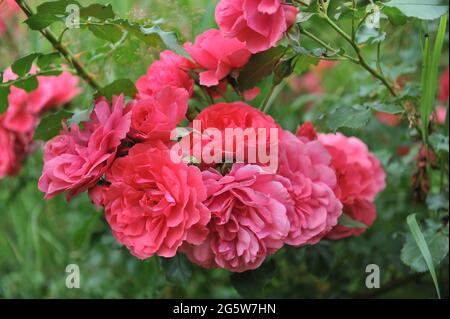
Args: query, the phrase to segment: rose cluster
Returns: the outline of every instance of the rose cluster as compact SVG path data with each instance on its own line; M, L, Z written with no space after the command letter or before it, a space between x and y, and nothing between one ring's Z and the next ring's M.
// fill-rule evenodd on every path
M221 99L227 87L254 54L275 46L295 20L296 8L280 0L221 0L216 9L216 21L221 30L209 30L198 37L195 42L184 45L190 59L168 51L162 52L160 57L136 83L138 93L131 102L125 104L123 96L114 97L111 104L105 99L97 100L89 121L64 127L60 134L45 145L43 172L38 186L48 199L64 192L68 199L86 190L94 204L105 211L105 216L115 238L129 249L132 254L141 259L153 256L172 257L181 251L193 262L207 268L223 268L237 273L259 267L265 259L285 245L300 246L316 244L325 237L336 239L362 233L366 228L347 228L338 222L343 213L369 227L375 219L374 197L384 188L384 170L362 141L340 135L317 135L312 125L308 123L301 127L297 135L283 129L268 115L242 101L226 102ZM172 136L174 131L182 121L190 122L189 141L194 134L196 122L201 124L201 134L212 130L220 136L226 136L227 129L256 130L259 139L276 145L276 169L251 159L245 151L241 160L237 160L243 146L252 146L250 140L232 141L233 153L220 138L210 149L219 152L219 159L232 159L226 162L216 161L205 163L201 158L194 162L191 157L174 160L174 145L187 139ZM190 104L196 86L211 94L212 100L220 100L191 116ZM258 93L253 90L245 93L249 99Z
M37 76L38 85L37 89L29 93L22 89L12 86L8 98L8 107L5 113L0 114L0 179L6 176L14 176L19 172L23 161L33 149L33 135L42 115L49 111L62 106L70 101L79 93L78 82L78 78L67 72L64 72L57 76ZM14 80L18 77L13 73L11 69L7 69L2 77L4 82Z

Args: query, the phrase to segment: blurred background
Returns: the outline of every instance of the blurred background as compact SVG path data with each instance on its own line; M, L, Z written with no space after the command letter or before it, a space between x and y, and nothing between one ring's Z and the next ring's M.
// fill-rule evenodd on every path
M17 177L0 180L0 298L235 298L239 297L228 272L221 270L207 270L188 264L182 276L166 276L162 270L161 261L156 257L140 262L114 240L101 212L97 211L85 194L73 199L68 205L63 195L46 202L36 187L42 166L42 150L38 147L27 160L23 169ZM336 241L323 241L316 246L297 249L284 247L273 257L277 262L276 268L269 263L264 268L269 274L263 290L247 292L246 296L288 298L435 298L436 293L429 273L414 273L400 258L402 248L409 233L405 219L411 213L430 214L428 205L411 185L418 168L417 153L419 148L406 121L391 115L378 114L369 120L363 129L346 129L342 132L360 137L381 160L387 172L388 187L377 199L378 217L373 227L360 237ZM358 66L346 61L325 64L299 71L278 87L271 106L271 115L287 129L294 130L306 120L312 121L320 131L328 132L327 119L323 114L325 109L361 103L380 92L380 84ZM130 39L116 47L96 38L86 30L76 29L67 31L63 42L76 53L98 81L105 84L123 76L134 81L146 72L147 68L164 47L147 47L139 41ZM217 0L122 0L110 2L118 16L133 20L147 19L177 33L181 41L193 41L196 35L214 26L214 10ZM387 36L382 46L382 63L386 74L401 86L420 80L420 27L412 23L398 28L385 23ZM33 52L51 52L51 45L37 32L29 31L23 23L24 15L17 14L6 22L7 29L0 37L0 70L5 69L21 56ZM306 24L308 28L337 47L345 47L344 42L313 16ZM365 285L367 264L378 264L381 271L381 289L368 290ZM68 289L65 285L67 264L77 264L80 268L82 286L78 289ZM75 108L84 109L92 104L92 90L81 81L83 92L71 103ZM437 269L442 296L448 297L448 255ZM256 105L264 98L270 85L269 80L261 85L262 95L251 104ZM448 65L448 32L441 67L442 72ZM369 58L377 54L377 45L368 44L364 49ZM307 48L316 48L316 44L304 37L299 40ZM55 25L51 27L57 34L62 31L63 25ZM429 23L429 32L435 32L438 24ZM33 8L43 1L29 0ZM84 5L95 1L79 1ZM101 0L95 3L108 3Z

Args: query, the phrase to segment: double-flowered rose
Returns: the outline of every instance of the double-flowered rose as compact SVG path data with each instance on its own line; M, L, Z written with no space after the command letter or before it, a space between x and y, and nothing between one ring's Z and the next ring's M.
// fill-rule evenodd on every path
M208 107L198 114L194 120L194 130L197 125L201 125L202 143L209 151L203 151L202 160L205 160L205 153L213 156L219 154L222 161L228 160L239 161L253 164L262 162L261 154L270 156L270 149L277 149L279 141L283 132L279 126L272 117L249 105L242 102L235 102L233 103L220 103ZM216 163L214 160L208 163ZM194 156L197 157L194 151Z
M136 83L136 87L138 91L137 98L142 99L155 96L159 91L168 86L171 86L175 88L183 88L191 95L193 91L194 81L190 77L187 71L193 68L193 66L191 62L185 58L176 54L171 51L165 51L160 54L160 60L153 62L148 69L147 73L144 76L140 77Z
M266 257L281 248L290 229L286 206L290 204L291 200L285 186L286 180L279 176L265 172L261 167L256 165L234 164L230 172L222 175L218 170L210 169L203 172L203 179L207 188L208 196L205 204L211 212L211 220L208 225L209 235L205 242L200 245L184 245L183 250L191 261L207 268L224 268L234 272L241 272L259 267Z
M261 52L275 46L280 40L288 29L296 21L297 9L293 6L288 4L283 0L221 0L216 9L215 15L216 21L223 35L230 38L236 38L245 43L249 51L253 53Z
M188 100L189 98L188 91L182 88L176 88L172 86L167 86L159 91L153 96L142 99L135 100L130 103L130 107L132 110L132 116L130 136L140 141L157 140L169 140L171 131L176 128L179 123L184 119L188 108Z
M206 198L206 191L200 170L194 166L188 166L181 162L176 163L171 160L170 150L160 142L150 144L138 144L132 148L127 156L117 159L112 167L108 172L106 178L110 185L104 189L99 191L102 199L97 201L104 205L106 218L116 239L130 250L132 254L141 259L148 258L156 254L165 257L173 257L184 242L195 245L201 244L205 239L208 233L206 226L210 219L209 209L202 203Z
M66 192L68 199L95 186L114 161L118 148L130 129L131 115L124 107L124 97L113 97L112 108L104 98L97 102L88 122L83 123L83 128L74 123L69 128L65 126L61 133L46 144L44 152L44 163L43 172L38 185L40 190L46 194L45 198L51 198L62 192Z
M42 113L69 102L80 92L78 85L78 78L64 71L61 75L55 76L37 76L38 86L36 90L28 93L25 90L12 86L8 98L8 107L4 120L5 126L14 131L22 133L33 131ZM4 81L9 81L18 78L10 69L6 69L4 77Z
M340 133L335 134L319 134L318 139L327 149L332 157L332 165L336 173L337 179L337 187L336 191L340 200L344 205L344 212L351 218L368 226L372 225L376 217L376 211L373 202L377 194L385 188L385 173L379 161L373 154L369 152L367 145L359 139L355 137L347 137ZM350 228L340 225L329 233L328 237L334 239L338 239L363 233L366 229L365 227Z
M303 140L286 131L280 146L280 156L278 174L289 180L288 190L294 202L293 206L288 208L288 217L290 221L290 231L286 242L291 245L297 246L309 244L315 244L319 241L337 224L342 212L342 205L334 192L336 185L336 175L331 166L332 158L323 145L317 141L309 141Z
M221 34L219 30L211 29L198 36L194 44L188 43L184 44L186 49L196 63L196 67L202 70L199 75L200 77L200 84L207 87L212 87L217 86L233 71L241 68L246 65L250 58L251 54L246 48L244 43L234 38L226 38Z

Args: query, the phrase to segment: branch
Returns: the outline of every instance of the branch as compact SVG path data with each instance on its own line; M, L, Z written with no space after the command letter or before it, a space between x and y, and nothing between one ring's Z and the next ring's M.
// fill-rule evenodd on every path
M79 76L85 80L94 90L98 91L101 87L96 81L93 77L85 68L81 63L68 48L66 48L48 28L45 28L38 31L51 43L55 50L59 51L64 57L74 68L77 72ZM16 2L21 9L26 15L28 17L32 17L33 13L31 9L28 5L25 0L16 0Z
M352 38L336 24L329 18L327 14L322 12L321 15L330 26L336 31L351 45L358 57L359 64L364 68L376 78L380 80L393 96L396 97L398 94L385 77L379 73L374 69L370 66L362 54L361 50L358 45L354 42Z

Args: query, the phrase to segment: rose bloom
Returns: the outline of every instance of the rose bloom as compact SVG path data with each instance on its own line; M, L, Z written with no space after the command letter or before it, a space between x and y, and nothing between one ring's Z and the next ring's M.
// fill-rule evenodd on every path
M282 178L274 174L267 174L261 167L254 165L234 164L230 172L224 175L213 169L203 172L203 179L208 191L208 197L205 203L211 212L211 220L208 225L209 235L206 241L200 245L184 245L182 250L192 262L196 263L206 268L223 268L235 272L240 272L258 268L267 256L273 253L283 246L285 238L289 231L290 225L286 213L286 205L290 204L291 199L284 185L286 181Z
M0 179L1 179L7 176L13 176L17 174L20 170L22 163L27 154L31 138L30 134L22 134L10 131L5 127L4 122L4 115L0 115Z
M44 112L48 111L58 106L61 106L71 101L80 91L78 84L78 78L64 71L61 75L55 76L37 76L38 88L29 93L22 89L12 86L8 99L8 108L5 117L5 126L16 132L25 133L33 131L38 121L38 117ZM6 69L4 77L4 82L16 79L17 77L10 69ZM36 68L33 68L31 73L37 72Z
M344 210L351 218L370 227L376 218L375 206L372 204L377 194L385 189L385 173L379 161L374 155L370 153L366 144L356 137L347 137L342 134L338 133L336 134L320 134L318 138L321 143L328 149L333 158L333 167L336 171L338 186L336 191L340 199L344 205ZM338 239L353 235L361 235L367 228L362 228L350 229L340 225L328 234L328 237L332 239Z
M186 43L185 48L192 57L196 63L198 68L206 70L200 73L200 84L204 86L210 87L219 85L220 81L226 78L232 71L243 67L249 61L251 54L246 48L244 43L234 38L224 38L219 30L211 29L198 36L194 44Z
M112 108L104 98L98 101L91 115L89 122L83 123L84 129L73 123L69 130L66 125L60 134L45 144L44 153L44 163L43 172L38 184L40 190L46 194L44 198L49 199L62 192L67 192L68 199L94 186L113 163L119 146L130 129L131 113L124 110L124 97L113 97Z
M352 203L344 206L344 213L354 220L366 225L368 227L353 227L351 228L340 225L335 226L330 233L327 234L327 238L334 240L338 240L352 236L358 236L365 232L367 228L372 226L375 220L377 215L375 206L372 202L365 200L356 200Z
M198 114L194 120L194 130L196 121L201 122L202 143L204 148L206 144L214 144L213 146L208 145L212 153L222 153L222 159L233 159L234 161L238 158L248 162L250 152L257 154L260 147L264 147L265 154L269 154L269 147L277 145L279 139L283 133L278 124L274 121L272 117L251 106L241 102L236 102L232 103L220 103L208 107ZM228 134L232 134L234 129L248 130L255 133L253 141L245 138L243 140L238 137L228 138L226 129L228 129ZM221 140L211 133L210 128L220 132L221 136ZM274 142L275 136L271 136L271 129L277 130L279 136ZM198 158L194 152L194 156Z
M130 136L139 140L153 140L158 139L169 140L171 131L176 128L179 123L184 119L188 108L189 93L184 89L167 86L153 96L143 99L133 101L129 104L132 110L132 116Z
M130 149L128 156L117 159L107 175L107 181L112 184L103 192L103 203L105 207L106 218L116 239L130 250L132 254L141 259L145 259L155 255L166 257L174 257L179 247L185 242L195 245L201 244L206 238L208 231L206 226L210 219L210 213L202 202L206 199L206 191L200 170L194 166L188 166L182 162L174 163L171 159L170 150L160 142L154 145L146 144L138 144Z
M187 90L190 96L193 93L194 81L186 71L193 68L192 62L168 50L160 53L160 60L153 62L144 76L140 77L136 83L136 87L138 91L137 98L142 99L153 96L162 89L167 86L172 86L176 88L183 88Z
M333 167L335 170L338 179L339 197L343 203L350 203L356 199L363 199L373 201L378 193L382 191L385 187L385 173L379 161L373 154L369 152L367 145L359 139L355 137L347 137L340 133L335 134L319 134L318 139L327 149L333 158Z
M288 179L290 183L287 190L294 201L294 205L288 209L288 216L291 227L285 243L296 246L317 244L337 223L342 213L342 205L334 193L336 186L336 175L331 166L332 158L323 145L317 141L304 141L286 130L280 145L280 154L278 174Z
M256 53L264 51L276 45L283 35L296 20L297 10L294 6L286 4L283 0L221 0L216 8L215 17L217 23L222 33L229 38L236 38L245 43L251 53Z

